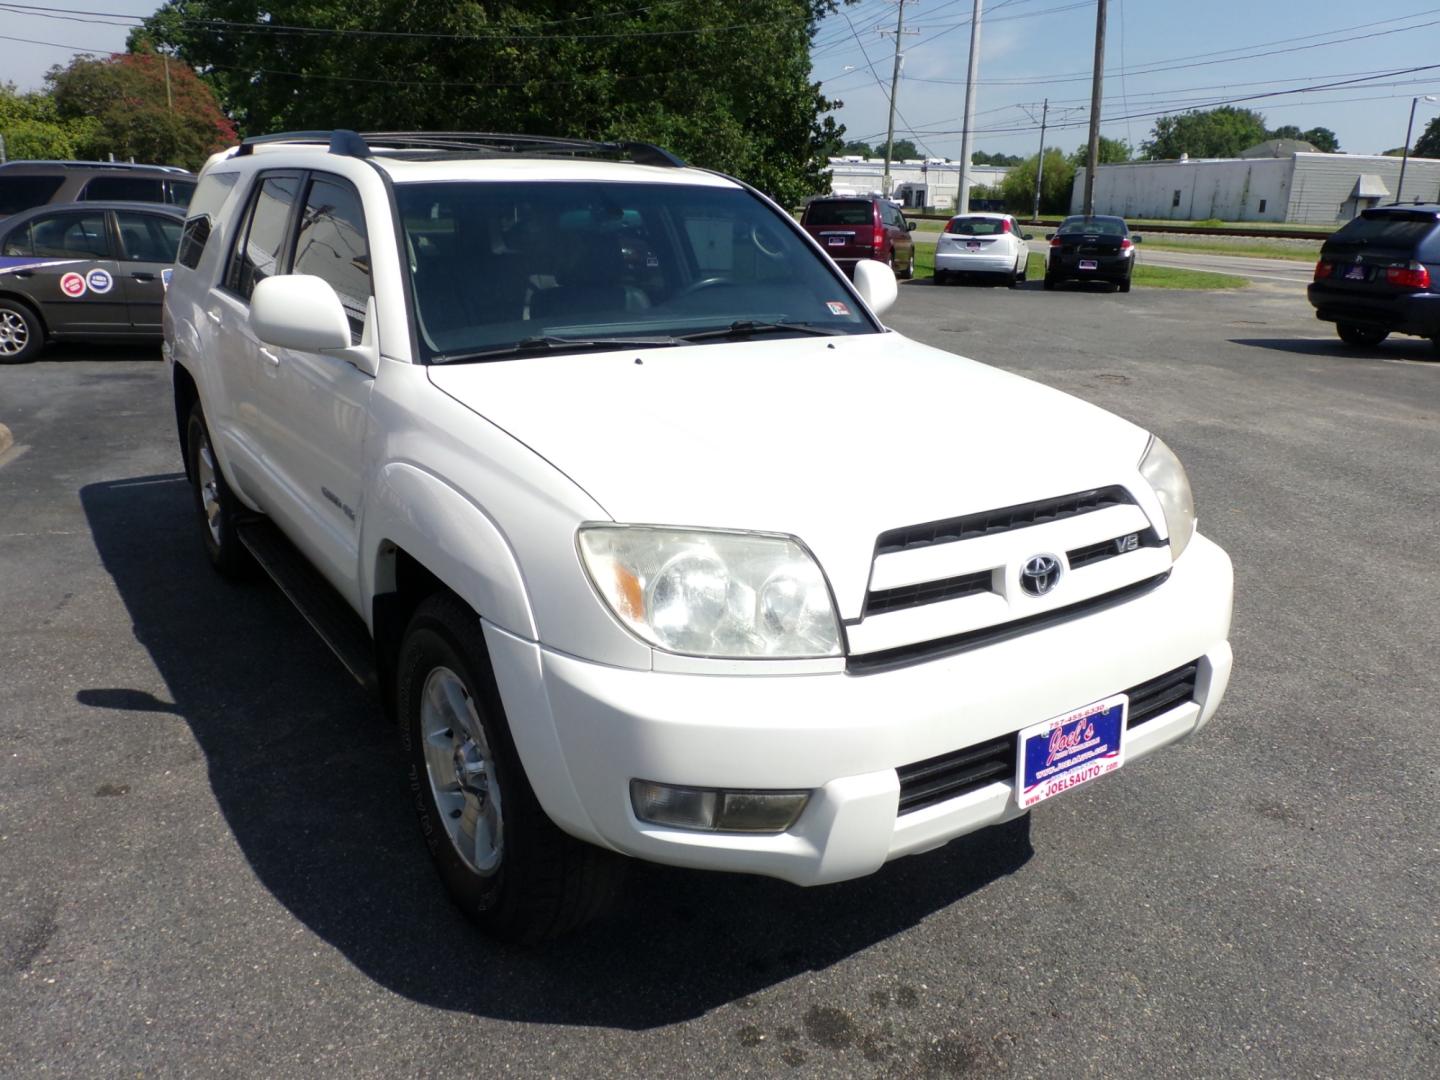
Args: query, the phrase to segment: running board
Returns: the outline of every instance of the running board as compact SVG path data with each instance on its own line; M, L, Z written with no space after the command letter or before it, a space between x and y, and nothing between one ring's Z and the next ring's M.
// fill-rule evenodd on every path
M329 583L273 524L263 519L252 519L239 524L240 539L256 560L356 680L369 690L376 691L379 684L371 638L364 622Z

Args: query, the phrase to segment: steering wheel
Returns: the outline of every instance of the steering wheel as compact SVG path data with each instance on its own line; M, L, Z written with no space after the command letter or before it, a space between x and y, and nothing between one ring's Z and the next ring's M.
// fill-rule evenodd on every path
M706 289L725 286L734 286L734 281L729 278L718 276L711 276L694 281L681 292L680 296L688 296Z
M783 258L785 253L783 247L776 237L766 229L759 226L752 226L750 232L751 241L760 253L771 259ZM766 239L774 246L767 246Z

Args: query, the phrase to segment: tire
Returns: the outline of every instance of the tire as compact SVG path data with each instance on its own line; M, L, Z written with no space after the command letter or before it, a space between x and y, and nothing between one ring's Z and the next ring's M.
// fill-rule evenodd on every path
M452 898L485 932L504 940L534 942L562 936L605 912L619 894L626 860L568 836L550 821L539 804L520 763L498 695L478 617L452 594L441 592L421 603L402 637L394 682L395 704L413 799L425 843Z
M937 269L934 273L934 284L941 286L946 285L949 280L949 275L947 271Z
M910 280L914 278L915 257L913 247L909 256L907 265L900 277L906 280Z
M1336 328L1338 335L1345 344L1357 347L1371 347L1379 345L1389 336L1389 331L1347 323L1337 323Z
M1051 291L1055 289L1056 285L1056 279L1047 272L1043 279L1043 289L1047 291Z
M10 299L0 299L0 363L24 363L35 359L44 347L46 335L44 327L37 313L26 304Z
M1129 293L1131 290L1131 277L1127 275L1125 278L1117 282L1117 290L1122 293Z
M238 579L246 577L252 565L251 557L238 536L238 525L245 511L228 486L215 456L201 406L198 401L192 407L187 426L187 462L196 511L207 556L217 571L227 578Z

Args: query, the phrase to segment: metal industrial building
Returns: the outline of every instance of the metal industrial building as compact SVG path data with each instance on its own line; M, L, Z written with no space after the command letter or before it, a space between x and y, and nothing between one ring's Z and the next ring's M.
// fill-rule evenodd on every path
M891 161L892 190L896 200L906 207L948 209L955 205L959 181L960 163L941 159ZM831 176L831 193L845 195L881 193L884 173L884 160L876 158L837 157L828 159ZM1002 166L971 166L967 172L971 188L997 186L1009 170Z
M1097 167L1093 205L1096 213L1146 219L1269 221L1333 226L1349 220L1368 207L1399 201L1440 200L1440 160L1410 157L1406 167L1404 191L1397 191L1402 161L1398 157L1296 152L1280 156L1131 162ZM1082 213L1085 169L1078 169L1072 193L1071 213Z

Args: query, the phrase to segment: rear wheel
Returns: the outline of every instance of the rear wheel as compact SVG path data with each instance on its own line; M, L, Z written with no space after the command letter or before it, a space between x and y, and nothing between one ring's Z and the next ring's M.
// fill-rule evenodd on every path
M421 603L403 636L395 676L395 705L406 755L411 790L425 842L453 899L471 919L492 935L509 940L537 941L559 936L595 918L618 894L625 864L623 858L570 837L553 824L541 808L519 760L494 682L479 617L452 595L440 592Z
M915 257L913 247L908 257L908 261L905 268L900 275L905 280L913 279L915 264Z
M1043 288L1047 291L1053 290L1056 286L1056 279L1047 271L1043 279Z
M947 271L937 269L934 273L934 281L936 285L946 285L951 277Z
M1338 323L1336 327L1338 336L1348 345L1359 347L1377 346L1389 336L1389 331L1348 323Z
M234 578L243 577L250 567L250 558L238 535L238 524L244 508L229 489L214 453L203 412L198 401L192 406L187 427L187 446L189 471L196 510L202 529L202 537L207 555L215 568L224 576Z
M1125 278L1117 282L1117 288L1119 292L1126 293L1131 292L1131 278L1128 274Z
M34 359L43 348L45 340L44 328L37 314L26 305L18 301L0 298L0 363L19 363Z

